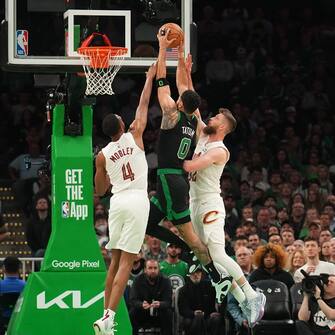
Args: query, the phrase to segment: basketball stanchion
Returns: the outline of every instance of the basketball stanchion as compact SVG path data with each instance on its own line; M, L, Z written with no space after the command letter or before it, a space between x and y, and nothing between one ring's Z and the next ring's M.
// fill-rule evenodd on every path
M8 327L7 335L93 335L94 331L92 325L95 320L102 316L106 273L106 268L94 230L93 211L93 171L92 128L93 112L91 106L83 105L81 111L81 125L82 133L70 134L66 132L66 106L58 103L53 110L52 139L52 232L40 272L34 272L30 274L25 289L18 300ZM123 335L132 335L132 330L127 308L122 298L117 311L115 320L118 324L118 332ZM98 60L93 60L94 65L102 66L102 63L98 64ZM92 93L97 94L96 87ZM104 64L107 69L110 65Z

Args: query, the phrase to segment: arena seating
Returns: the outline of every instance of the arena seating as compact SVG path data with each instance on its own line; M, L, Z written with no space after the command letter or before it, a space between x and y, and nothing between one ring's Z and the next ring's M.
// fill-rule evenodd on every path
M286 285L280 281L270 280L261 280L253 283L253 285L264 293L267 299L264 315L263 319L256 324L252 331L252 335L278 335L283 333L287 334L294 334L294 321L291 316L291 308L289 291Z

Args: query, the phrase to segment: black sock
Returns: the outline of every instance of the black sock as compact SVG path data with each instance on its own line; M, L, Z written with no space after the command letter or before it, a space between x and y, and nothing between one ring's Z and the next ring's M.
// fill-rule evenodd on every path
M219 282L221 278L221 276L220 274L215 267L213 262L212 260L209 264L205 265L205 267L209 275L213 281L215 283Z
M194 260L195 255L193 251L191 249L189 250L183 250L182 254L180 255L180 259L186 262L190 266L191 266L197 262L200 262Z

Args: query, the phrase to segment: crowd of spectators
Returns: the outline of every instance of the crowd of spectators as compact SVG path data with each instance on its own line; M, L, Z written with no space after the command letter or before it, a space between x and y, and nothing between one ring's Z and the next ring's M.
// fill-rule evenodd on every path
M226 250L231 257L235 257L250 281L269 278L282 281L289 287L301 280L300 267L313 274L325 271L335 274L335 198L334 191L335 173L334 52L335 27L330 14L334 14L333 4L306 2L300 9L292 9L288 6L258 7L241 0L224 1L204 1L201 7L197 4L194 12L198 27L198 43L196 71L194 75L194 86L202 97L201 114L206 122L222 106L230 108L238 123L236 131L224 140L232 155L221 179L222 196L226 207ZM51 220L44 210L50 195L50 180L45 173L39 173L38 164L43 161L46 147L49 142L50 127L44 120L43 91L33 88L30 75L0 73L0 106L2 113L0 140L0 173L3 178L11 178L15 189L23 196L19 200L29 218L27 238L33 252L39 254L45 247ZM160 297L139 296L136 287L158 282L162 285L170 286L159 272L159 261L164 272L168 265L176 264L175 247L148 236L142 251L134 265L130 284L135 285L135 291L130 291L131 316L136 315L137 321L155 316L153 311ZM94 113L93 145L101 147L109 141L101 134L100 123L107 113L120 112L128 126L135 115L141 81L139 76L121 75L115 82L116 90L121 93L111 98L98 98ZM155 147L161 114L155 95L149 108L149 119L144 138L149 167L149 195L155 191L155 170L157 163ZM107 220L108 200L95 199L95 228L107 265L111 257L104 247L108 233ZM189 333L193 326L193 314L198 322L204 316L212 328L217 316L211 306L203 310L198 305L192 313L189 306L181 305L181 311L185 310L185 328ZM241 335L246 332L247 322L232 297L228 297L228 308ZM182 270L183 275L172 274L172 285L165 294L172 294L173 285L185 286L184 295L189 287L200 281L196 274L189 279ZM165 322L170 319L168 308L161 320ZM26 156L34 163L28 171ZM168 302L163 306L171 306L171 297L163 297ZM163 225L175 232L167 220ZM5 84L9 78L14 79L9 86ZM174 77L169 80L173 87Z

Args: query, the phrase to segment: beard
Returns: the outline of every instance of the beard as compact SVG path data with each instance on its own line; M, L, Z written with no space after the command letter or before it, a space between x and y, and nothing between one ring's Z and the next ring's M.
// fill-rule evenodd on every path
M204 134L209 135L216 134L216 129L214 127L210 126L205 126L203 129Z
M158 277L158 275L156 274L150 274L152 275L147 275L148 280L153 283L155 283L157 281Z
M178 257L178 256L177 252L176 254L168 253L169 256L174 259Z

